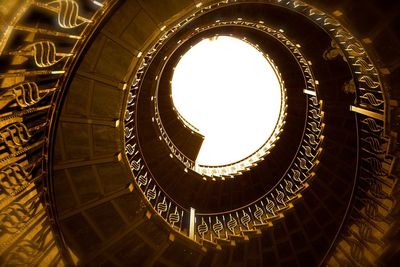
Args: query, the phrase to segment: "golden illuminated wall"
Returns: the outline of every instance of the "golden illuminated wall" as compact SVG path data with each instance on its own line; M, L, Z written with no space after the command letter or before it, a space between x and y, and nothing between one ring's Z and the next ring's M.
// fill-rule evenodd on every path
M71 0L47 1L0 1L0 25L1 29L0 54L2 59L0 75L1 94L0 99L0 144L0 257L2 266L29 265L51 266L69 264L71 259L58 229L54 206L50 192L51 182L49 178L48 159L49 139L52 135L50 127L54 116L53 112L68 72L79 54L81 48L104 14L112 5L112 0L107 3L92 2L90 7L82 8L79 2Z

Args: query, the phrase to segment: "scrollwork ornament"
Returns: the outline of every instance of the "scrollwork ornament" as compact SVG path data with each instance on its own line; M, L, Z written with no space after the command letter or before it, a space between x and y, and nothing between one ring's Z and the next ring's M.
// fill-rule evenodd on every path
M247 228L245 229L249 229L249 223L251 222L251 218L248 213L243 210L243 212L242 210L243 214L241 218L240 219L241 223Z
M126 110L125 113L125 121L129 121L132 117L133 113L133 111Z
M20 164L14 163L3 167L0 171L0 186L2 189L0 192L4 192L8 195L12 196L18 193L25 188L32 178L29 172L23 167Z
M266 207L267 211L273 214L274 216L275 214L274 210L275 206L275 203L267 198L267 203Z
M207 224L204 220L204 218L202 218L201 224L199 224L197 228L199 235L203 238L204 238L204 234L208 232L209 229Z
M158 203L157 206L157 210L160 215L164 212L168 211L167 210L167 206L168 207L166 202L166 198L164 197L162 202Z
M212 227L213 227L213 230L218 237L220 237L220 233L223 229L223 225L221 221L217 218L219 217L214 217L216 218L216 222L214 223Z
M71 56L71 54L69 54L57 53L57 49L55 43L51 41L41 41L30 44L20 51L22 52L26 51L31 52L35 63L38 67L43 68L49 67L54 65L66 57Z
M367 118L361 121L364 123L368 126L369 130L373 131L375 133L381 132L383 128L380 126L378 124L375 120L376 119L371 118Z
M143 185L144 186L146 186L148 182L147 173L146 171L145 174L141 175L143 174L139 175L138 179L137 183L138 182L139 187Z
M230 231L234 234L235 234L235 226L236 228L238 224L236 219L230 214L230 216L229 214L230 218L228 222L227 221L227 226Z
M56 0L58 1L53 1L47 4L47 5L52 6L58 6L58 24L63 28L70 29L75 28L85 23L89 22L91 21L80 17L79 14L79 7L78 3L74 0Z
M46 243L46 239L50 233L50 229L44 229L33 237L32 239L25 239L18 243L13 248L4 260L4 266L31 266L33 261L40 255L44 253L44 248Z
M0 235L7 233L14 234L20 231L30 220L32 215L30 211L21 203L15 203L8 206L0 212Z
M156 197L157 196L156 185L154 185L152 189L148 189L146 193L146 195L149 201L154 200Z
M0 142L4 142L8 148L11 153L13 153L28 143L31 137L31 135L28 129L24 124L20 122L16 122L6 126L1 129L0 130Z
M278 190L276 190L277 194L276 199L277 202L285 206L286 206L286 202L284 201L285 195L282 191Z
M371 64L366 62L365 59L361 58L358 58L353 64L354 66L358 66L363 74L365 74L373 70L374 68L375 67Z
M353 238L347 238L346 240L350 246L350 254L355 261L360 264L364 264L365 263L364 258L364 249L362 244L357 240Z
M383 172L382 164L380 160L374 157L369 157L364 160L369 164L371 169L373 173L379 176L384 176L385 174L384 170Z
M141 159L137 159L139 160L132 160L130 165L133 170L138 171L139 171L142 165L141 164Z
M170 222L173 226L180 221L180 216L178 212L176 207L175 206L175 211L169 215L169 224Z
M259 223L263 223L262 217L264 213L264 212L261 208L256 205L255 204L256 209L253 214L255 218L259 221L261 222Z
M285 180L286 187L285 185L285 190L289 193L294 194L293 185L293 183L292 182L285 179L284 182Z
M359 78L359 81L364 83L369 87L374 89L379 87L380 85L380 83L379 82L374 80L371 76L365 75L364 75Z
M14 86L10 89L14 97L16 102L21 108L25 108L33 106L36 104L48 94L50 90L40 90L38 86L35 82L23 82Z
M377 153L381 153L384 151L381 149L381 145L378 139L374 137L369 136L363 139L369 146L370 146L371 150Z
M357 57L363 56L365 53L365 51L363 47L358 43L354 42L355 43L348 44L345 50L352 56Z

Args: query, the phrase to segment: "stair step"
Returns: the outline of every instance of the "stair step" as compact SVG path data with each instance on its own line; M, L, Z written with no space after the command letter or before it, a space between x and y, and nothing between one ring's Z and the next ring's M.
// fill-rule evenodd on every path
M205 239L203 239L202 242L203 242L203 246L207 246L205 247L218 250L222 250L222 249L221 245L215 242L210 241Z
M216 238L215 240L217 243L218 244L222 246L236 246L236 244L235 240L228 239Z
M261 231L266 230L272 227L273 225L273 223L271 222L265 222L267 223L254 224L254 228L255 227Z
M245 235L237 234L239 235L234 235L228 234L228 238L235 241L248 241L249 239L249 237Z
M256 229L252 230L242 230L242 233L246 236L251 238L252 237L257 236L262 234L261 230L259 229Z

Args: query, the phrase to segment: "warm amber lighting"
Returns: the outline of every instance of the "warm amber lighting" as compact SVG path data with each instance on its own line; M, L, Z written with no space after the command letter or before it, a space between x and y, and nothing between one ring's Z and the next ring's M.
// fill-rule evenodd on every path
M280 116L281 100L282 94L279 80L272 66L261 52L248 43L236 38L225 36L220 36L201 41L189 50L181 59L177 65L172 79L172 96L175 107L182 117L199 130L205 138L197 159L196 163L200 165L216 166L230 164L241 160L252 154L264 144L272 134Z

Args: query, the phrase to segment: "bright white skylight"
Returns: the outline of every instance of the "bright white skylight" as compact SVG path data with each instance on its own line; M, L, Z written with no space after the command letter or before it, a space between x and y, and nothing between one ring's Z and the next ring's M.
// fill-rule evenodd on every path
M273 132L280 115L281 97L281 88L278 78L269 62L261 52L248 43L236 38L225 36L221 36L203 40L191 48L181 59L175 69L172 81L172 97L175 107L182 117L198 129L205 138L195 163L201 165L216 166L230 164L241 160L252 154L265 143Z

